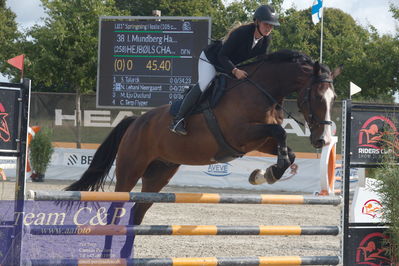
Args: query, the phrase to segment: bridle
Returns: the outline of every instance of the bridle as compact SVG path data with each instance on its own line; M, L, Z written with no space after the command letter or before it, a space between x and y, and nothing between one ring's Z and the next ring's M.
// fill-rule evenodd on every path
M305 93L303 100L301 103L299 107L301 108L302 106L306 104L308 108L309 112L308 113L308 125L310 129L314 127L314 126L327 125L332 125L332 121L324 120L320 119L315 113L313 110L311 102L311 97L312 85L316 84L317 83L322 83L324 82L332 84L334 82L333 81L329 76L325 75L319 75L321 76L313 77L310 86L307 87Z

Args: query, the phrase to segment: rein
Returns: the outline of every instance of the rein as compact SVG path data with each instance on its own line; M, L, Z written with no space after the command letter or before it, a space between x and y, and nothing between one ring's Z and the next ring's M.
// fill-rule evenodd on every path
M261 86L250 78L246 78L246 80L252 84L264 94L268 99L272 101L273 104L276 104L276 106L283 110L287 115L288 118L292 118L294 121L303 126L305 125L300 121L299 121L293 116L291 112L288 111L280 104L278 102L274 97Z
M300 121L295 118L292 114L292 113L288 111L280 104L278 102L269 92L260 85L251 79L247 77L246 80L252 84L258 89L270 100L278 107L282 110L284 111L288 118L291 118L296 122L302 126L304 126L304 124ZM261 64L258 65L252 73L252 76L261 66L261 65L265 63L267 61L263 59Z
M333 83L332 79L325 75L322 75L317 77L313 77L312 82L309 87L306 88L306 93L301 104L302 107L306 103L308 106L309 113L308 115L309 127L311 128L313 124L322 125L332 125L332 121L322 120L314 113L311 103L311 86L315 83L323 83L321 82ZM291 112L287 111L283 106L278 103L276 99L261 86L249 78L247 76L246 80L252 84L258 89L269 99L286 113L288 118L292 118L296 122L304 127L304 124L293 117ZM252 74L254 74L266 60L262 60L263 62L256 67Z

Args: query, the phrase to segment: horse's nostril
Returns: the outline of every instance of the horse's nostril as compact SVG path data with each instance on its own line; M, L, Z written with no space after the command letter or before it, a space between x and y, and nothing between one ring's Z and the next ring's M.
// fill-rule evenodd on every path
M322 147L325 145L325 140L321 139L320 139L318 140L317 141L317 146Z

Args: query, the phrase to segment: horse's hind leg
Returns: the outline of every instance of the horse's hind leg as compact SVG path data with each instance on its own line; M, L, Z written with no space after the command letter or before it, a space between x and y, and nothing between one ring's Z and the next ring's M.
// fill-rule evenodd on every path
M172 164L156 160L151 163L144 174L142 181L142 192L159 192L163 187L167 185L169 181L177 171L180 165ZM154 203L136 203L131 210L130 214L129 225L137 225L141 224L145 214L152 205ZM128 234L126 238L125 244L121 251L121 258L129 258L133 249L134 237L136 237L132 234Z
M285 138L282 140L278 140L275 138L269 138L264 144L258 151L263 152L269 154L277 155L278 157L277 163L267 168L266 171L257 169L252 172L249 178L249 182L254 185L263 184L261 183L267 182L268 184L272 184L279 180L285 172L288 167L292 166L293 171L297 166L293 164L295 160L295 155L291 149L285 144Z
M118 161L118 166L116 170L116 179L115 192L130 192L134 187L137 183L140 177L144 174L147 164L144 159L144 156L141 156L141 160L137 160L132 163L127 155ZM117 225L120 221L120 213L117 211L121 211L124 205L124 202L113 202L110 206L107 212L107 224L112 224ZM113 236L108 234L105 238L104 248L101 257L104 258L110 258L111 252L112 242Z
M142 179L142 192L159 192L162 188L166 186L177 171L180 165L156 160L151 163L144 175ZM135 213L134 224L141 224L145 214L152 205L152 203L140 203L135 205Z

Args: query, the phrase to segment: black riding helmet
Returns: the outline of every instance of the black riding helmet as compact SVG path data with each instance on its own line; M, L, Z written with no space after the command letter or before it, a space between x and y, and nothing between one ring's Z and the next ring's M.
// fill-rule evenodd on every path
M262 6L258 7L254 14L254 20L256 20L267 23L274 26L280 26L280 24L278 20L278 16L275 11L274 8L269 5L260 5Z

